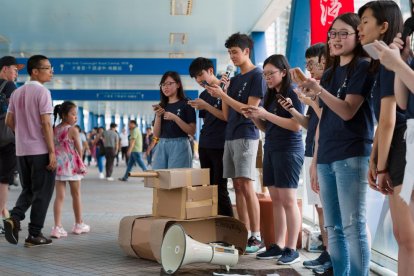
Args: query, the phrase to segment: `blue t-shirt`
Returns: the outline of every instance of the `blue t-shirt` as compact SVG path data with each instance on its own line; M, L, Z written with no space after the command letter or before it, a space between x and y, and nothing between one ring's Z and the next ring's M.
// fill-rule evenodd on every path
M380 111L381 105L381 98L389 96L394 96L394 83L395 73L386 69L383 65L380 65L379 73L378 71L372 90L373 106L374 112L377 122L379 122ZM405 112L397 106L396 111L396 128L406 124Z
M313 157L314 151L314 146L316 130L319 120L319 119L314 109L310 106L309 105L306 116L309 118L307 132L305 143L305 156L308 157Z
M170 112L177 115L179 117L186 123L196 123L196 116L194 108L187 104L187 99L182 99L177 102L173 103L168 103L165 109L166 112ZM174 121L170 120L165 120L162 116L161 123L161 131L160 138L169 138L188 137L188 134L183 131Z
M353 117L353 118L347 121L342 120L338 115L322 102L322 106L323 110L319 125L318 156L318 164L326 164L345 159L358 156L368 156L371 151L371 145L373 141L373 129L374 125L371 104L371 98L369 94L373 83L373 76L368 73L369 65L368 61L359 58L354 69L349 73L347 72L348 66L338 66L329 82L325 81L332 68L328 69L324 74L321 81L322 86L333 95L343 100L347 94L361 95L365 99L361 106Z
M199 118L204 118L204 122L201 131L200 130L199 147L202 148L223 149L224 147L226 123L225 121L219 119L209 112L205 110L199 110ZM211 96L205 89L200 95L199 98L203 100L212 106L222 111L222 103L220 98L216 98Z
M248 98L251 97L263 98L266 87L266 83L262 76L262 70L257 67L256 68L244 74L239 74L231 79L228 89L228 95L239 102L246 104L248 103ZM240 113L235 111L229 105L229 109L225 139L228 140L232 140L244 138L247 139L259 139L259 133L257 128L254 124L251 119L246 118Z
M281 127L273 123L266 121L265 141L264 148L266 150L272 151L287 152L303 152L304 148L302 140L302 134L301 130L295 132ZM268 111L278 116L285 118L292 118L292 115L281 106L277 101L277 98L265 109ZM288 91L285 97L290 98L294 107L298 112L303 113L303 106L298 97L291 87ZM276 93L276 90L268 90L267 93Z

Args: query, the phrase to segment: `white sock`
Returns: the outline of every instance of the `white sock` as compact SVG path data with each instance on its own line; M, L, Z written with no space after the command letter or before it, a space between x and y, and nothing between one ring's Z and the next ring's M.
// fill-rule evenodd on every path
M252 232L249 230L248 231L248 235L247 237L248 239L252 236Z
M250 234L256 238L256 239L261 241L261 236L260 232L253 232Z

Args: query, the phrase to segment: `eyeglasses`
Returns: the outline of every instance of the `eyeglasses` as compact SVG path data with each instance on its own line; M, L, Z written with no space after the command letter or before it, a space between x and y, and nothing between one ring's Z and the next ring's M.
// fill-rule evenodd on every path
M278 72L280 72L280 70L274 70L276 71L264 72L263 71L262 75L265 79L269 78L273 75Z
M313 69L313 67L318 65L318 63L311 62L307 62L306 65L306 69L309 71Z
M43 70L47 70L54 71L54 68L52 67L39 67L35 69Z
M159 86L163 88L163 87L167 87L168 86L169 87L176 83L177 82L164 82L166 83L161 83Z
M330 31L329 33L328 31L328 37L331 39L335 39L337 36L338 35L340 39L346 39L349 35L356 34L354 31L354 33L350 33L347 31L337 31L339 32L334 31Z

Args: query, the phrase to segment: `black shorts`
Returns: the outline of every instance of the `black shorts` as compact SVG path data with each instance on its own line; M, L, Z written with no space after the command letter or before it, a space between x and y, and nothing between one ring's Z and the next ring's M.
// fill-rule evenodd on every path
M402 126L396 127L394 131L389 153L388 160L388 168L390 177L392 181L392 186L394 187L398 186L402 184L404 178L404 174L406 163L406 139L405 141L406 123Z
M263 180L264 186L272 186L278 188L297 188L302 167L304 160L304 152L285 152L271 151L265 150L263 157Z
M16 155L15 144L11 143L5 146L1 147L0 148L0 183L2 184L6 184L8 185L12 180L13 182L14 173L17 169L17 164Z

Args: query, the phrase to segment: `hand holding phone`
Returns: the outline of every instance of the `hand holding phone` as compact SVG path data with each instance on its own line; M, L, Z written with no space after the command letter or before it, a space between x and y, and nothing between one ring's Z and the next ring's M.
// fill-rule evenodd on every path
M376 60L380 59L379 58L378 52L376 48L375 47L374 42L370 43L365 45L363 45L363 49L365 50L370 57ZM382 45L388 47L388 46L385 42L381 40L382 41L377 41Z
M281 101L281 103L280 103L282 106L286 106L287 109L293 108L293 106L286 98L281 95L282 94L277 93L276 96L277 99Z
M307 78L303 71L298 67L296 67L291 69L290 68L290 72L293 78L293 82L294 81L298 83L298 82L302 82L306 81Z
M206 87L207 86L211 86L207 81L203 80L201 82L202 86Z

